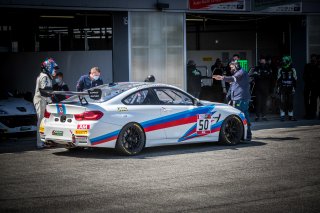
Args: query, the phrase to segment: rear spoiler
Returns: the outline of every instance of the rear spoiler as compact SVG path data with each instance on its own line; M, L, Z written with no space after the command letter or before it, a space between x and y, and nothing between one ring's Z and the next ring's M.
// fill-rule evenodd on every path
M46 89L40 89L40 92L42 96L47 97L51 97L55 95L61 95L70 96L77 95L82 106L83 105L87 105L88 103L85 97L84 96L88 95L90 99L96 100L100 100L102 96L102 91L101 89L97 89L87 90L82 92L70 91L53 91L53 90L49 88L44 88Z

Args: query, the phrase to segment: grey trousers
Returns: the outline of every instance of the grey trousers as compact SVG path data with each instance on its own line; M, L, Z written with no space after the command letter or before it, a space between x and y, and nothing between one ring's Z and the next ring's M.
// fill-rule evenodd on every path
M43 146L43 142L41 140L39 130L42 119L43 119L46 106L46 101L40 100L42 101L39 101L35 103L34 104L37 114L37 120L38 118L37 123L37 147L39 147Z

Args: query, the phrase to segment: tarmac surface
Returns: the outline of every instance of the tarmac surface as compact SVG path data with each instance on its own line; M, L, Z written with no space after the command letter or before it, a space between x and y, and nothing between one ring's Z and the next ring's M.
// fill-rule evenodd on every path
M236 146L225 146L213 143L147 148L140 155L132 157L119 156L116 152L110 149L89 149L71 152L63 148L56 148L40 150L35 149L35 137L26 137L15 139L7 139L0 142L0 212L146 212L320 212L320 120L289 122L281 122L277 120L272 121L253 123L253 141L240 144Z

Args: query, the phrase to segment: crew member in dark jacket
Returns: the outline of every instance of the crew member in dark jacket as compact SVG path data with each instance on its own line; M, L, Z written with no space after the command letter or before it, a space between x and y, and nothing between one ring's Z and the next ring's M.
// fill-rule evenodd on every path
M192 95L197 98L199 98L201 90L201 73L200 71L196 69L196 65L194 61L190 59L187 65L187 91Z
M54 82L52 89L55 91L69 91L68 85L63 81L63 74L62 72L58 72L55 77ZM64 95L56 95L52 98L54 103L57 103L62 101L66 99L68 97Z
M304 98L305 114L305 118L307 119L311 119L315 117L316 113L316 104L317 100L314 100L315 95L317 91L319 88L317 84L319 79L317 76L319 71L317 64L317 55L312 53L310 63L306 64L303 74L304 86Z
M272 72L270 68L266 63L266 59L262 56L259 61L259 65L258 66L254 68L254 72L252 74L253 79L254 79L256 94L256 116L255 121L259 121L261 117L265 122L268 119L264 116L266 116L267 110L267 100L271 90L272 80Z
M243 112L247 121L248 126L247 131L247 140L250 141L252 137L251 129L251 125L249 115L249 102L251 98L250 92L249 81L249 77L247 73L242 69L241 68L239 63L235 61L234 61L229 64L231 73L232 73L232 76L217 75L213 75L212 77L217 80L223 80L227 82L231 83L229 91L231 101L231 105Z
M103 81L100 76L101 72L99 68L98 67L94 67L90 70L89 74L81 76L77 83L77 87L76 85L77 91L81 91L89 89L93 87L95 87L103 84Z

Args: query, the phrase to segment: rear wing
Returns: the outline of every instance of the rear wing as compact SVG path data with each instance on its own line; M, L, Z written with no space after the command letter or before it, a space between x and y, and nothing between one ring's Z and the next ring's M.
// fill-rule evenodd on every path
M59 95L72 96L77 95L82 106L83 105L87 105L88 103L85 97L87 95L88 95L90 99L96 100L100 100L102 96L102 91L101 89L97 89L87 90L82 92L70 91L53 91L52 89L46 88L44 89L40 89L40 92L42 96L47 97L51 97L55 95Z

